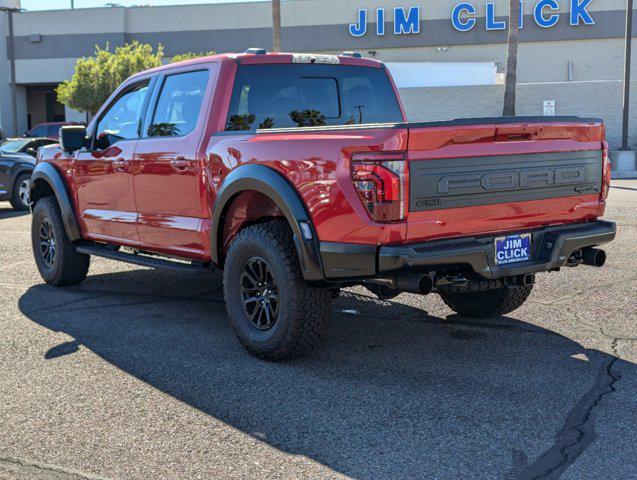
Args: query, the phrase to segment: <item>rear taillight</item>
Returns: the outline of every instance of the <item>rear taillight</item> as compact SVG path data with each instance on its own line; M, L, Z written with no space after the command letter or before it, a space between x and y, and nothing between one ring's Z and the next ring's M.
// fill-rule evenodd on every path
M603 200L607 199L609 195L611 180L611 169L610 152L608 143L604 141L602 144L603 166L602 192L601 196Z
M406 213L406 193L407 163L402 155L358 155L354 156L352 163L352 178L355 190L369 214L372 220L379 222L394 222L404 220Z

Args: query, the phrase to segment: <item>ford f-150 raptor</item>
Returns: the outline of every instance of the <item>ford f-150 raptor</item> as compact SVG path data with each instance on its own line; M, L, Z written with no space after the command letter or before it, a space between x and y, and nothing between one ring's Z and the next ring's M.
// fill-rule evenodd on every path
M425 123L408 123L393 80L383 64L348 51L342 55L270 54L259 48L241 54L212 56L169 65L133 75L117 89L88 126L66 126L61 129L61 144L42 148L31 181L33 253L44 281L57 286L78 284L85 279L92 255L148 266L195 271L223 269L224 292L231 325L244 346L260 359L281 360L301 355L313 347L328 321L332 297L344 286L363 285L383 299L405 292L440 295L452 310L469 317L501 316L521 306L532 291L536 274L579 265L603 266L606 253L596 247L615 239L615 224L602 220L610 183L610 166L603 122L597 119L520 117L467 119Z

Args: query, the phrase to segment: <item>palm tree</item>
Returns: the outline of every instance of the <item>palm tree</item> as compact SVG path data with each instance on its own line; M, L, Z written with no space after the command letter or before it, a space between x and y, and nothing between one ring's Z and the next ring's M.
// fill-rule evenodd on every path
M273 52L280 52L281 50L281 0L272 0L272 7L273 29Z
M516 112L516 94L517 72L518 42L519 27L520 7L520 0L510 0L509 15L508 44L508 48L505 89L503 115L506 116L515 116Z

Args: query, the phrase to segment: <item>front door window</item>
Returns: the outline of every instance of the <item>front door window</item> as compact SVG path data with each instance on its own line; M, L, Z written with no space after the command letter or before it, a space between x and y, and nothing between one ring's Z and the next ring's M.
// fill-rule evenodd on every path
M121 96L107 111L102 117L97 125L94 148L96 149L103 150L122 140L131 140L138 139L140 135L140 120L146 94L148 89L148 85L141 85L130 90Z

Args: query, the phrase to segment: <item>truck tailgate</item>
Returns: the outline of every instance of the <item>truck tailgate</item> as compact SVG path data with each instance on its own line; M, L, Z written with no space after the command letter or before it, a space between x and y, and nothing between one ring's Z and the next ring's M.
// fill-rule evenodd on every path
M409 167L409 201L408 241L524 230L533 227L580 222L595 219L603 210L603 153L604 127L601 120L557 117L550 122L517 117L509 119L481 119L409 125L408 155Z

